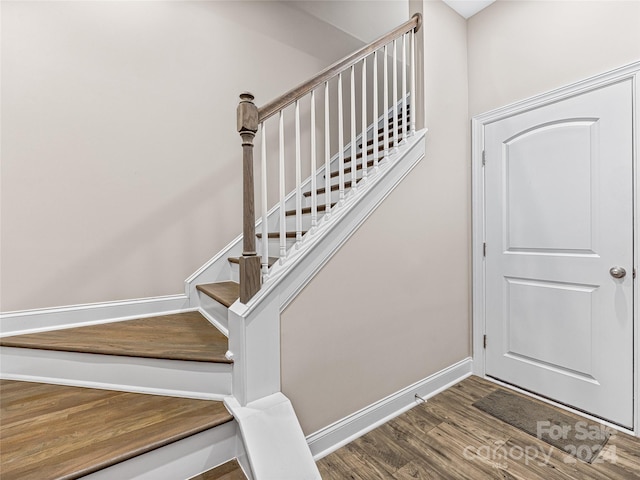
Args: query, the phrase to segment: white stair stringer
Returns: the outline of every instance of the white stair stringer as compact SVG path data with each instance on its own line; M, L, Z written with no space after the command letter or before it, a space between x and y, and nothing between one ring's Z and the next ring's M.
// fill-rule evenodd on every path
M238 423L253 478L257 480L321 480L320 474L305 439L290 401L280 392L242 406L234 397L225 398L225 404Z

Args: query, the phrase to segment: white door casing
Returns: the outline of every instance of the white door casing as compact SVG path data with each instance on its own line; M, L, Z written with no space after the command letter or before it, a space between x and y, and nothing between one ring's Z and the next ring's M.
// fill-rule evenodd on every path
M474 353L475 373L487 375L632 430L638 406L634 401L638 372L634 383L634 336L634 297L637 293L633 281L634 261L634 141L638 131L634 122L635 83L640 64L636 64L474 118ZM617 265L628 271L624 278L613 278L608 270ZM485 151L486 165L483 169L481 151ZM486 333L487 349L481 348ZM486 243L486 259L482 254Z

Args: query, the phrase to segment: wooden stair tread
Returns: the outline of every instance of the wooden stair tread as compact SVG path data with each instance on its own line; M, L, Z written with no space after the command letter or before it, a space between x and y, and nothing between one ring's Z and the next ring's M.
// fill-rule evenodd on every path
M331 172L330 178L334 178L339 176L339 171L334 171L336 172ZM374 165L374 160L372 159L367 161L367 167L373 167ZM344 169L344 174L348 174L352 172L352 167L348 167ZM362 170L362 163L361 163L356 166L356 171ZM381 160L380 158L379 161Z
M391 125L389 129L388 127L388 133L389 137L393 137L393 129ZM384 135L384 127L382 127L376 132L380 135ZM399 135L403 135L401 134L405 133L403 128L398 128L397 133ZM398 121L397 127L402 127L402 121Z
M353 158L351 156L344 158L344 164L352 162ZM372 156L374 152L374 148L370 148L366 151L368 156ZM378 145L378 152L384 151L385 148L384 145ZM360 152L356 154L356 159L361 159L364 153ZM388 147L389 149L393 148L393 143L391 140ZM340 172L332 172L331 176L336 176ZM347 167L344 172L350 171L351 167ZM400 142L401 138L398 138L397 142Z
M285 238L291 238L296 239L297 235L295 231L289 231L285 232ZM280 232L271 232L269 233L268 234L268 238L280 238ZM262 233L255 234L258 238L262 238ZM306 235L307 231L301 231L302 235Z
M399 107L399 111L397 115L397 119L400 120L403 118L403 113ZM388 117L388 123L393 123L394 119L394 118L391 112ZM411 109L407 108L407 117L410 118L410 110Z
M270 267L276 263L279 259L278 257L268 257L268 266ZM228 257L228 260L230 263L239 264L239 257Z
M209 296L222 304L228 308L239 298L239 284L232 281L225 281L221 282L207 284L197 285L196 289Z
M198 475L188 480L247 480L245 475L236 459L234 459L199 475Z
M325 187L323 187L316 190L316 194L321 194L325 193ZM339 190L339 184L336 184L331 186L330 190L333 191ZM352 181L345 181L344 185L345 189L351 187ZM308 192L303 192L303 196L307 197L311 196L311 191L306 191Z
M222 402L162 396L6 380L0 380L0 437L2 441L1 460L3 480L33 480L76 479L232 420L232 415L227 411Z
M225 363L231 363L225 356L228 349L228 339L198 312L181 313L95 325L7 337L0 339L0 346L84 353L190 361Z
M390 136L393 136L393 129L394 117L390 115L388 122L388 132ZM377 130L379 135L378 141L382 140L384 135L384 126ZM400 127L403 123L402 124L403 116L400 112L397 117L398 123L396 124ZM410 123L410 109L407 109L407 119ZM372 145L375 141L371 138L367 143L368 146ZM397 133L401 134L405 133L401 127ZM362 148L362 142L358 143L358 148Z
M406 132L401 131L403 130L398 130L398 134L397 141L399 142L403 139L402 134ZM383 133L378 136L377 143L383 142L384 138L384 133ZM367 140L367 146L372 146L374 142L374 138ZM393 148L393 139L392 137L389 141L389 148ZM362 148L362 143L358 144L358 148Z
M305 207L301 209L301 214L305 215L306 214L310 214L311 212L311 207ZM326 204L322 203L324 204L318 204L317 207L317 212L321 212L326 210ZM287 216L292 216L296 215L296 211L297 210L293 209L285 212L286 217ZM333 208L336 204L335 202L330 204L331 208Z

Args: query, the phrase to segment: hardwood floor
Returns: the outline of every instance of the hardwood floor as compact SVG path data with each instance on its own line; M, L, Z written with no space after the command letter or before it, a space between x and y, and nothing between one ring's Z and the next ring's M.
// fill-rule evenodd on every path
M472 406L475 401L502 387L476 377L471 377L441 393L320 460L318 466L324 480L368 480L387 479L404 480L413 479L454 480L514 479L521 480L625 480L640 479L640 439L618 432L612 436L593 464L582 462L542 441L500 421Z
M181 313L133 320L7 337L0 339L0 345L12 347L31 348L75 352L195 361L226 363L231 363L225 356L228 346L228 339L198 312Z
M0 380L0 468L2 480L35 480L74 479L232 420L231 416L221 402L149 395L46 384Z

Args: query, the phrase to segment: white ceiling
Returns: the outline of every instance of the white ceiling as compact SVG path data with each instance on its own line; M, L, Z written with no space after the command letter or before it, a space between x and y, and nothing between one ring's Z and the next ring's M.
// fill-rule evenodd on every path
M466 19L470 18L472 16L488 6L496 0L442 0L449 6Z

